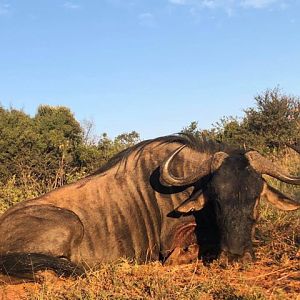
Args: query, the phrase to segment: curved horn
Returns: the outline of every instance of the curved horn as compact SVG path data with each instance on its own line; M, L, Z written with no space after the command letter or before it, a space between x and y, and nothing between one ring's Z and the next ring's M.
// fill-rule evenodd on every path
M300 177L295 177L287 174L280 168L264 157L256 151L250 151L245 154L247 158L251 166L252 166L254 170L261 174L266 174L286 183L298 185L300 185Z
M161 181L169 185L178 186L188 185L193 183L197 181L201 178L209 174L219 168L223 161L228 155L223 152L218 152L211 157L206 160L199 166L198 170L193 173L187 177L177 177L172 174L170 170L170 165L171 167L172 162L176 156L186 145L183 145L173 152L164 162L160 168L160 177Z

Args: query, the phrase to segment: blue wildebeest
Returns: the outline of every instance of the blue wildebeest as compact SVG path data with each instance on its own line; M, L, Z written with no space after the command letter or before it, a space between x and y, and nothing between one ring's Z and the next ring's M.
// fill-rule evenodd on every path
M300 179L286 174L256 151L248 151L237 149L230 149L221 144L204 140L199 140L183 135L163 137L142 142L120 153L94 174L76 182L57 189L37 198L24 201L8 209L0 218L0 271L11 276L26 277L34 270L52 269L59 275L80 274L85 267L126 257L142 262L161 259L168 264L192 260L198 257L198 245L211 244L229 257L245 259L253 256L251 236L257 215L257 207L261 195L278 208L287 211L299 208L299 203L271 187L262 179L262 174L267 174L286 183L300 185ZM210 228L210 235L205 235L204 223Z

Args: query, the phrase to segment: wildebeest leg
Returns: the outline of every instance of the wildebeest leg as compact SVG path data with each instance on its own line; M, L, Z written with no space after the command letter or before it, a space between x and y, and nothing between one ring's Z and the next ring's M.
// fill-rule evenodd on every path
M173 251L168 257L164 263L164 265L176 265L192 263L198 259L199 251L199 247L196 243L185 248L176 247Z
M70 276L75 277L83 275L85 272L83 268L73 263L68 260L47 255L35 253L8 253L10 254L0 255L0 273L5 274L4 276L0 276L0 283L16 283L21 282L17 279L24 279L27 281L36 281L44 277L39 271L51 270L59 276L64 276L68 277Z
M78 248L83 236L83 226L77 215L68 210L49 205L33 205L15 210L11 213L4 214L1 219L0 230L0 265L0 271L10 273L5 267L5 263L9 265L17 257L20 273L28 271L28 265L32 260L32 267L39 270L46 269L52 269L59 274L63 275L63 271L59 272L59 265L64 269L68 269L70 274L70 269L75 266L79 255ZM18 271L15 267L12 276L18 276Z

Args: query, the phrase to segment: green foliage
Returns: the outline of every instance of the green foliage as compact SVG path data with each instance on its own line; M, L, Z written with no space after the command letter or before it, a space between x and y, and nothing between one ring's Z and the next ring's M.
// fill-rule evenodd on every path
M8 110L1 109L0 114L0 162L1 160L0 175L1 181L5 182L15 175L16 185L29 185L29 180L37 180L47 185L55 187L65 183L65 174L75 168L81 166L78 157L78 147L82 142L82 130L79 123L75 119L69 109L61 107L40 106L36 115L32 118L21 111L12 109Z
M198 128L198 123L194 121L188 126L183 129L183 132L189 133L198 136L205 136L212 139L229 144L251 147L266 153L276 153L284 148L286 143L293 144L299 140L300 132L300 101L299 97L291 96L283 94L278 88L269 89L254 97L256 106L245 110L245 115L240 119L231 116L222 118L214 124L212 129L208 130L202 130Z
M224 117L218 122L214 124L214 127L215 139L221 142L224 142L228 144L235 145L244 145L248 139L247 132L247 131L244 126L242 121L240 121L236 118L231 116L229 117Z
M40 106L33 120L38 139L37 143L37 147L41 155L36 163L39 178L43 180L51 180L53 187L62 186L66 181L66 174L76 171L80 166L80 154L78 153L79 147L83 142L83 133L80 125L68 108L60 107Z
M262 141L265 146L272 150L277 150L285 145L285 143L294 143L300 137L300 99L296 97L285 95L277 88L271 90L267 90L263 93L255 97L257 108L250 108L245 110L246 115L243 121L243 125L251 138L251 144L258 146L262 146ZM256 138L260 136L260 140Z
M198 122L194 121L192 121L189 125L183 128L181 132L183 133L190 134L196 136L200 136L202 132L200 128L199 130Z
M119 152L131 146L132 146L140 141L140 137L138 133L133 131L129 133L125 133L118 135L114 140L110 139L106 133L103 133L98 140L94 138L91 141L87 136L84 143L80 144L78 150L81 168L86 172L84 173L90 173L97 169L107 162L110 158Z
M35 116L31 117L23 112L15 109L5 109L0 106L0 190L1 210L23 199L33 196L37 196L57 187L76 180L95 170L105 163L118 152L138 142L140 135L136 132L124 133L111 140L105 133L98 139L91 139L92 123L85 123L86 128L80 124L68 108L59 106L53 107L46 105L41 105Z
M14 174L4 185L1 181L0 184L0 213L5 211L6 209L15 204L25 199L30 199L38 196L39 194L39 189L41 189L41 186L37 184L29 186L21 185L23 186L17 186L16 181L16 177Z
M0 112L0 177L2 182L7 180L14 174L18 174L18 178L24 176L23 170L27 168L27 158L30 153L33 153L37 143L36 136L33 127L33 120L27 115L21 111L15 110L14 109L8 110L1 109Z
M199 138L206 138L210 139L217 140L215 129L209 130L204 129L200 129L198 122L194 121L193 120L190 124L182 129L181 133L192 135Z
M123 150L134 145L140 141L140 137L138 133L135 131L133 131L129 133L124 133L119 135L114 139L114 143L119 150Z
M102 153L103 157L103 160L106 161L113 156L119 152L125 149L134 145L140 141L140 137L138 133L135 131L133 131L129 133L124 133L119 135L113 140L109 139L106 133L103 133L98 143L98 150Z

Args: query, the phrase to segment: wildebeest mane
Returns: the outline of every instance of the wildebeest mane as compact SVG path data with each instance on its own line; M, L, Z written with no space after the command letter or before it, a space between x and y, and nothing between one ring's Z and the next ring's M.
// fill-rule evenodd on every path
M146 147L152 143L159 143L156 146L173 143L178 143L189 146L191 148L203 153L209 153L211 154L219 151L223 151L229 153L236 151L241 151L241 149L236 147L231 146L202 136L196 136L191 134L185 133L179 133L177 134L169 135L143 141L139 143L120 152L114 156L105 164L89 176L97 175L105 172L115 166L119 163L124 163L125 168L129 156L134 152L137 160L138 159Z

